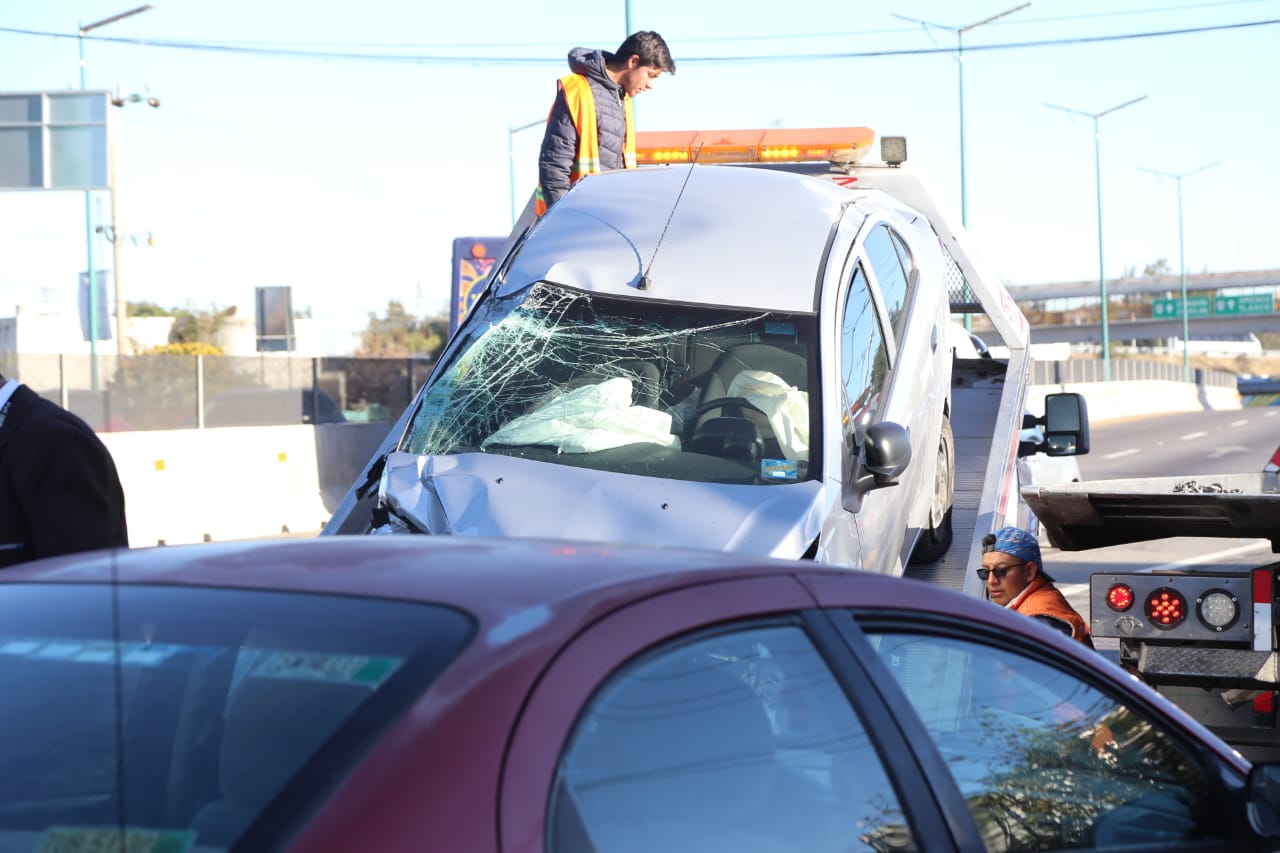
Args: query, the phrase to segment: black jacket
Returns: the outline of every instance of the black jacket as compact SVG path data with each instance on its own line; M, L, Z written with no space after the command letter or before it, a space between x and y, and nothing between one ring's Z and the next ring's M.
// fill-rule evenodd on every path
M0 568L35 559L67 553L128 544L123 492L111 454L99 438L83 420L20 384L11 397L0 430Z
M587 78L594 98L596 112L601 169L607 171L624 168L624 151L626 122L622 88L611 80L606 73L606 62L613 54L579 47L569 51L568 58L570 70ZM548 206L565 194L569 188L569 177L577 153L578 131L568 108L563 92L558 90L545 133L539 160L539 181Z

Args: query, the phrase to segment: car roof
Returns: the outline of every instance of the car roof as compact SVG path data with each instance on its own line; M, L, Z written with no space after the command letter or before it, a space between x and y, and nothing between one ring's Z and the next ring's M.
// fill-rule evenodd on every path
M33 582L148 584L240 588L373 597L443 604L471 612L482 630L539 609L556 612L566 632L629 602L683 587L748 577L787 576L857 578L859 603L891 607L909 601L913 607L948 613L982 604L927 584L811 563L718 552L553 540L406 535L402 536L328 536L306 539L275 539L96 551L26 563L0 572L0 583ZM900 587L904 582L918 588L905 595Z
M948 589L918 581L814 563L718 552L531 539L403 535L395 536L332 536L103 550L51 558L13 566L0 573L0 583L106 583L234 588L396 599L456 607L471 614L486 642L472 646L464 672L487 672L501 659L514 684L515 658L529 678L541 667L545 655L606 614L642 599L693 586L751 578L790 577L805 588L816 606L917 611L979 623L1056 647L1116 683L1130 677L1085 647L1026 617ZM1191 719L1173 716L1174 721L1208 742L1216 740ZM1242 768L1246 762L1219 742L1215 751ZM517 654L511 643L527 639Z
M693 165L622 170L588 176L557 202L535 226L506 273L498 292L508 295L542 279L583 290L669 302L682 302L798 313L813 313L828 242L844 207L855 199L848 191L830 182L803 175L732 166ZM646 274L648 288L640 288L641 274Z

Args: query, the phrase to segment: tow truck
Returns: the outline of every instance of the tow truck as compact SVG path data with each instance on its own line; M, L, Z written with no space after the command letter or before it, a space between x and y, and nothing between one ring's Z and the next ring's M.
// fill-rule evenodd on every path
M865 127L639 133L636 169L587 176L538 220L527 206L426 384L356 480L323 534L404 533L565 538L608 543L642 542L815 560L939 583L980 597L981 534L1027 520L1016 477L1019 454L1069 455L1088 451L1087 413L1079 394L1047 396L1044 442L1020 442L1030 371L1027 321L963 228L939 204L926 179L907 164L904 137L882 137L879 162L867 159L876 134ZM963 358L951 347L952 329L965 314L986 316L1004 357Z
M1280 561L1262 565L1207 569L1201 565L1133 572L1096 572L1090 575L1090 619L1093 638L1118 641L1120 662L1252 760L1280 760L1280 729L1277 718L1280 665L1276 597L1280 584ZM1280 550L1280 452L1279 448L1258 473L1098 480L1023 489L1023 496L1044 527L1051 544L1068 552L1174 537L1203 537L1268 540L1274 553Z

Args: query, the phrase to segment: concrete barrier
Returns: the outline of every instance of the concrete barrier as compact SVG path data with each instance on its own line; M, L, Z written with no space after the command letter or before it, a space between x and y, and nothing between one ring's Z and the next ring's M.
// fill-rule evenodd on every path
M1059 385L1037 385L1029 388L1027 404L1030 411L1038 415L1044 413L1043 400L1045 395L1064 391L1081 393L1086 399L1090 423L1098 424L1138 416L1179 412L1222 410L1237 410L1242 408L1240 395L1235 389L1216 386L1205 386L1172 381L1115 381L1108 383L1070 383Z
M132 547L250 538L319 531L386 435L390 424L328 424L317 426L242 427L194 430L118 432L100 434L115 459L125 493ZM1077 391L1085 395L1092 424L1156 413L1242 408L1239 395L1232 389L1159 381L1118 381L1114 382L1032 386L1028 394L1028 408L1035 414L1043 413L1043 396L1058 391Z
M125 494L131 547L251 538L291 532L318 532L388 431L389 424L336 424L313 427L307 425L102 433L101 437L113 455Z

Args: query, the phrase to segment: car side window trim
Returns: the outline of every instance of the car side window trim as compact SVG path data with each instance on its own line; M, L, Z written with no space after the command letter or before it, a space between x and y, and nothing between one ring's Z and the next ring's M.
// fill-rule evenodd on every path
M1227 770L1217 756L1176 727L1163 724L1161 713L1139 693L1118 696L1113 686L1076 662L1049 647L1023 642L1019 637L993 630L966 620L938 615L923 623L918 612L897 614L882 610L867 614L853 608L838 615L833 610L833 617L842 630L851 628L860 644L850 647L871 671L878 671L888 678L886 694L893 694L887 700L892 706L899 701L907 704L895 707L911 707L910 701L870 643L865 633L907 633L989 645L1043 665L1066 671L1085 685L1118 703L1157 728L1187 755L1198 761L1206 771L1209 799L1217 813L1230 824L1234 835L1247 838L1249 828L1237 818L1239 793L1233 794ZM919 736L932 740L916 714L911 714L911 738Z
M843 618L855 632L856 626L846 611L830 610L810 610L800 614L808 634L836 677L846 697L864 724L883 765L887 771L901 805L918 837L929 841L931 846L941 839L950 837L957 824L938 804L932 778L948 779L944 767L941 774L916 760L912 739L901 725L894 707L910 707L887 703L879 682L890 674L879 675L866 667L863 656L851 652L851 645L839 623ZM972 819L961 799L961 823L972 823ZM911 789L934 791L935 797L921 797ZM960 850L969 846L954 838ZM975 825L970 828L977 838ZM930 744L927 751L936 753Z
M971 812L945 761L919 717L913 712L910 700L879 657L850 610L835 608L822 611L833 632L848 653L844 658L851 663L840 669L833 667L847 692L857 692L856 685L866 683L875 694L878 707L889 709L888 719L876 721L912 747L906 753L914 752L916 766L923 786L930 791L944 825L948 828L958 849L983 850L985 845ZM911 624L914 629L919 630L919 624ZM904 709L895 714L891 709Z

